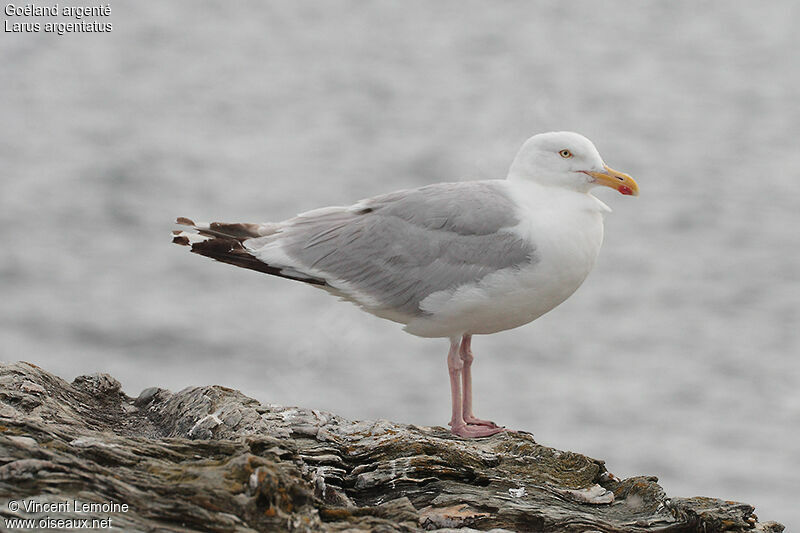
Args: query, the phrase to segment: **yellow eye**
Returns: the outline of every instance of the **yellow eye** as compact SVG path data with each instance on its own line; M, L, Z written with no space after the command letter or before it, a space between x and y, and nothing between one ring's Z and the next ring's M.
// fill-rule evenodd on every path
M559 153L562 158L569 158L573 157L573 155L569 150L565 149L564 149L559 152Z

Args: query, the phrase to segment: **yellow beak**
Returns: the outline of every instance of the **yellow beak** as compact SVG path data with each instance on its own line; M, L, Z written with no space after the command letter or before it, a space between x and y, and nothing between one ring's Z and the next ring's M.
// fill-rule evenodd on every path
M597 184L612 188L624 195L629 195L638 196L639 192L638 184L632 177L624 173L615 170L605 165L605 172L586 171L585 173L591 176Z

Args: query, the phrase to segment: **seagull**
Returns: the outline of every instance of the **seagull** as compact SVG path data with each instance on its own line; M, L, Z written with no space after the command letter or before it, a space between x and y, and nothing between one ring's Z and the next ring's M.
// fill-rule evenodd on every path
M421 337L450 339L447 361L450 380L452 416L449 423L452 434L465 438L486 437L507 430L494 423L474 416L472 398L472 336L500 332L529 323L562 303L580 286L593 267L603 240L603 219L610 209L590 192L596 185L609 187L624 195L638 195L638 185L630 176L607 167L591 140L572 132L546 132L529 138L516 155L505 179L439 183L363 199L350 206L322 207L281 222L255 223L198 223L181 216L176 223L190 228L173 231L173 242L218 261L316 286L379 317L403 324L406 332Z

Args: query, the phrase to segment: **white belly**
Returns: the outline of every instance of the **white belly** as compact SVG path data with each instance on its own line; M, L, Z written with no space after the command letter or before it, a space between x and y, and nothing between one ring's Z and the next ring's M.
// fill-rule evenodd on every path
M534 261L521 269L505 269L489 275L476 283L463 286L453 291L434 293L423 301L421 307L427 313L409 322L405 328L409 333L424 337L452 337L468 334L489 334L527 324L562 303L580 286L593 267L603 239L603 204L589 195L582 195L574 205L560 205L558 212L539 207L526 213L517 230L536 245Z

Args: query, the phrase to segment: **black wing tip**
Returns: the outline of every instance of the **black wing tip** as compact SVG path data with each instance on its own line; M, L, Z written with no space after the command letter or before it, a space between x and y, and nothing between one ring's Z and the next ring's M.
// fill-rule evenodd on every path
M242 223L231 224L227 223L211 223L208 228L196 228L194 221L185 217L178 217L175 223L195 228L200 235L207 238L192 242L184 232L179 230L174 230L172 242L184 246L190 246L190 252L208 257L217 261L260 272L323 287L328 286L326 280L310 277L296 276L263 262L253 255L244 247L243 242L249 238L260 236L257 225Z

